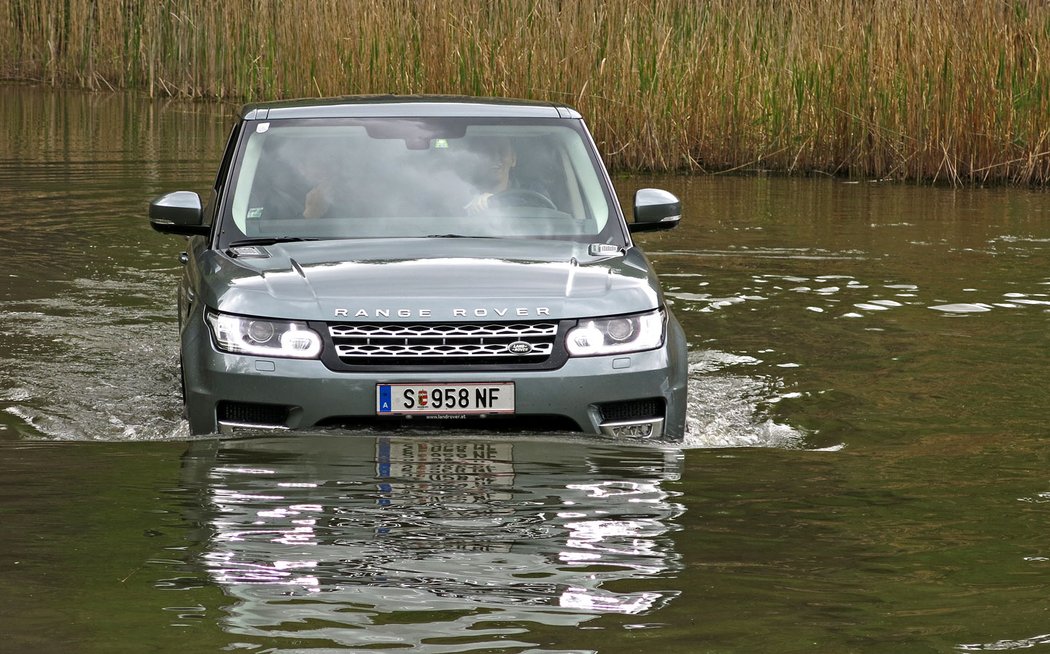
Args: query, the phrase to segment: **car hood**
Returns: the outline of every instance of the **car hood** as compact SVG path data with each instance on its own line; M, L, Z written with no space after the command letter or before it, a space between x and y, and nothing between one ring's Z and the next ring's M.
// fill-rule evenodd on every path
M229 313L304 320L378 320L394 322L460 320L560 319L631 313L654 309L663 303L660 288L643 253L635 247L618 254L601 256L591 255L586 244L552 241L531 241L469 238L441 239L432 238L299 242L220 251L208 250L200 262L201 292L206 305Z

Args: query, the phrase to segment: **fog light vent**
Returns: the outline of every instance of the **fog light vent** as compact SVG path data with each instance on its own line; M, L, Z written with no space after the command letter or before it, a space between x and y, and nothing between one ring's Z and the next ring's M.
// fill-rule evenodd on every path
M662 399L653 399L633 400L599 405L602 417L602 422L622 422L658 418L662 418L664 413Z
M236 425L252 426L285 427L289 412L289 407L281 405L224 401L219 403L217 410L218 422Z
M603 404L598 407L602 417L600 428L603 434L619 438L644 439L658 439L662 437L663 431L664 401L658 398L646 399Z

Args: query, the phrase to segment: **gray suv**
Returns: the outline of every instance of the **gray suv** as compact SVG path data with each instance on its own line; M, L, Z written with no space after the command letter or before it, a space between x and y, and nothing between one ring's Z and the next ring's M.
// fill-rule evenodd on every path
M683 331L667 306L655 274L630 233L675 227L681 216L680 202L666 190L642 189L635 194L633 222L626 222L594 143L577 111L558 104L470 98L372 96L245 105L233 130L209 198L185 190L167 194L149 204L150 224L158 231L189 237L178 301L183 392L191 433L200 434L238 428L411 427L567 431L680 441L686 428L687 350Z

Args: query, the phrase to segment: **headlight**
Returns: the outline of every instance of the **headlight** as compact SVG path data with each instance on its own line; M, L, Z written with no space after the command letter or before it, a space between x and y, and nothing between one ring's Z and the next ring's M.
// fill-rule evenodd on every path
M206 315L207 320L218 348L224 352L273 357L308 358L317 358L321 350L321 337L304 323L296 321L280 321L229 315L209 311Z
M578 326L568 332L566 342L567 351L573 356L589 356L633 352L654 349L662 345L664 337L665 317L662 309L648 313L608 318L581 320Z

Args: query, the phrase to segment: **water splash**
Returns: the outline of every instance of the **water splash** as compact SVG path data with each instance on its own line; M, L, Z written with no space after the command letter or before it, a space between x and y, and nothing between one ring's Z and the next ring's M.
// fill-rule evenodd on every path
M771 388L777 384L761 377L727 373L726 370L761 363L758 359L715 351L691 352L690 359L690 403L687 416L687 434L682 446L687 449L703 448L754 447L798 448L804 445L805 435L793 426L778 423L762 415L761 405L780 398Z

